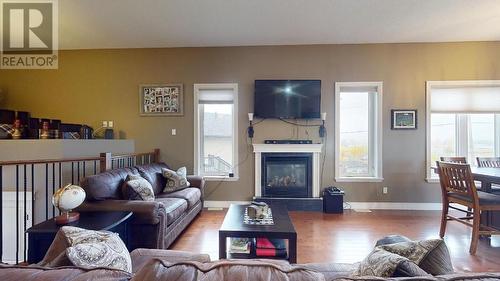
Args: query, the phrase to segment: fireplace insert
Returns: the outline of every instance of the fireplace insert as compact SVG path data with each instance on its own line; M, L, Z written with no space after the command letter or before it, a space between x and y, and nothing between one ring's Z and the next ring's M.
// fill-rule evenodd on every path
M312 196L312 153L262 153L262 176L261 180L262 196L267 197L292 198L303 198Z

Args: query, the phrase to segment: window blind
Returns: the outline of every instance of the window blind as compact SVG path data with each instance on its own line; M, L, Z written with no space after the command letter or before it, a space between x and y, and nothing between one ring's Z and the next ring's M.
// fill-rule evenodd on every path
M206 104L215 103L219 104L223 103L228 104L232 104L234 100L234 95L233 90L227 89L205 89L199 91L199 103L202 104Z
M440 86L432 88L430 97L431 99L431 112L436 113L500 113L500 86L472 86L452 87Z
M340 92L343 93L367 93L365 92L372 93L376 93L377 91L377 87L371 86L343 86L341 87L340 88Z

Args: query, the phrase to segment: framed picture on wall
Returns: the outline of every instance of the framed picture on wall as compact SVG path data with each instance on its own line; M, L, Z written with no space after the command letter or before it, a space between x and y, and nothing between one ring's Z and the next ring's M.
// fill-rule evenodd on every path
M139 92L140 116L183 116L183 84L155 84L153 85L139 85Z
M417 110L398 110L395 109L391 110L391 129L395 130L410 129L417 129Z

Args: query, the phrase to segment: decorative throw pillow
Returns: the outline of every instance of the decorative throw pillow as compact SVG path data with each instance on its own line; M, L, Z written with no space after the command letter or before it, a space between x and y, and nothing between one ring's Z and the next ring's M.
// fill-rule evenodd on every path
M64 234L70 247L66 248L66 254L69 259L74 265L86 268L107 267L122 270L131 273L132 269L131 257L124 243L116 233L105 231L98 231L88 230L76 227L69 226L65 226L60 229Z
M404 276L417 276L428 275L425 271L421 270L416 264L407 258L387 251L377 246L364 260L359 263L357 270L352 273L352 277L369 276L383 277Z
M153 189L151 183L139 175L135 174L129 174L125 180L122 189L123 195L125 199L131 200L154 201L155 198Z
M162 172L163 176L167 179L165 188L164 188L163 192L168 193L185 188L189 187L191 185L190 184L187 180L187 171L186 167L182 167L175 171L166 168L162 168Z

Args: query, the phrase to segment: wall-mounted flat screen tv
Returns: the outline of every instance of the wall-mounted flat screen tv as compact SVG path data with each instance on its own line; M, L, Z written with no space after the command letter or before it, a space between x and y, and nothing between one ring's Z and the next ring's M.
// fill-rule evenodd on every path
M254 113L256 117L265 118L300 119L320 118L321 90L321 80L255 80L254 101Z

